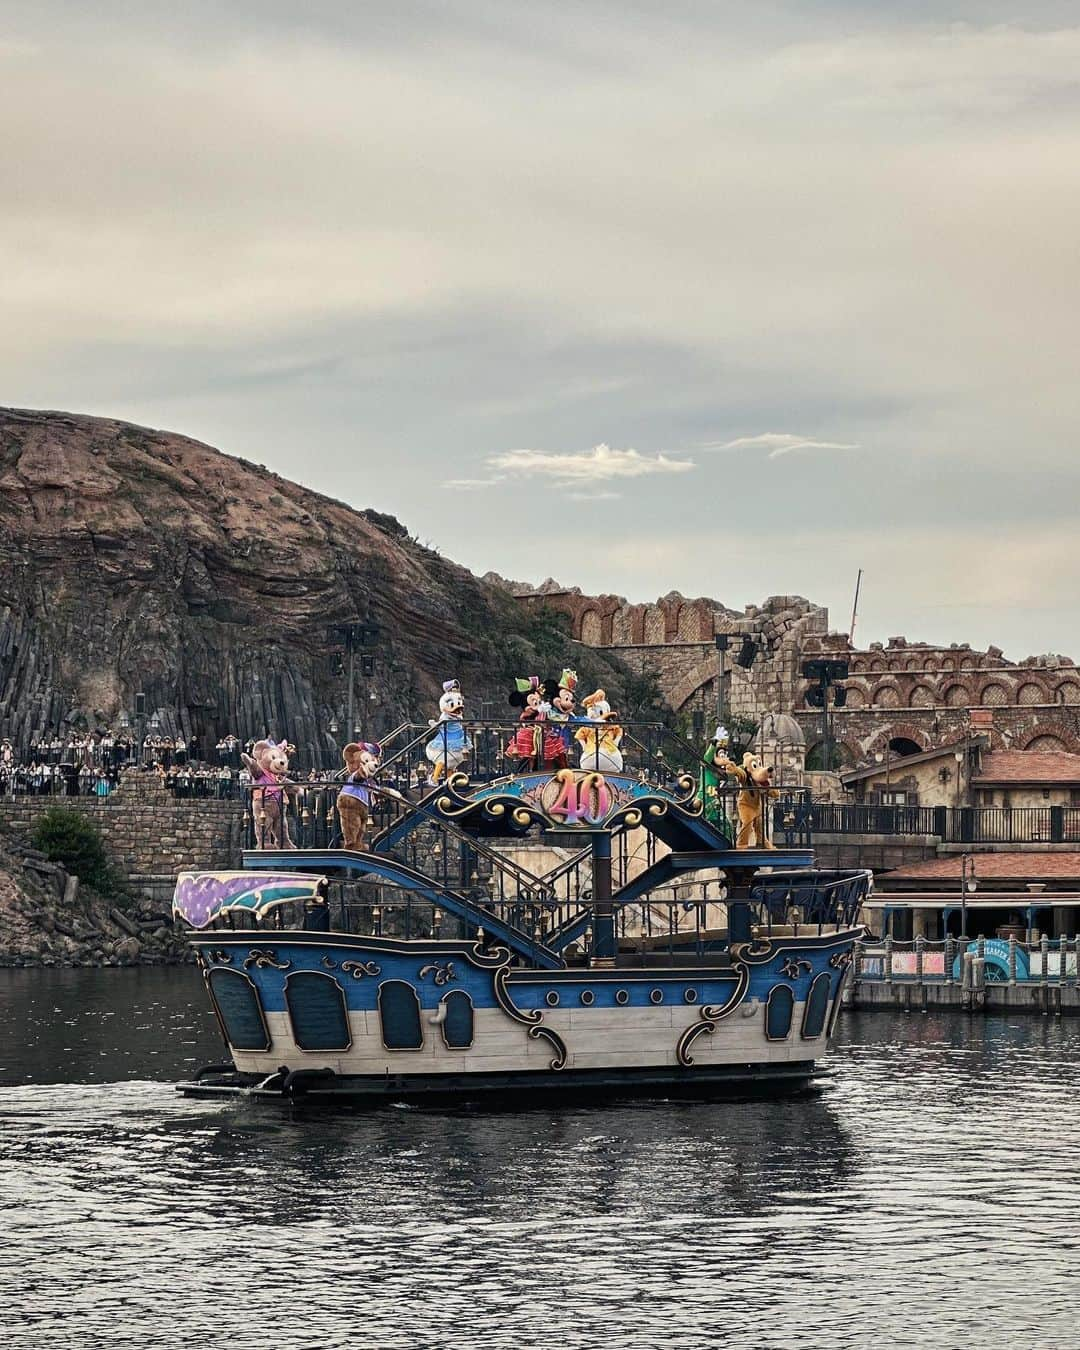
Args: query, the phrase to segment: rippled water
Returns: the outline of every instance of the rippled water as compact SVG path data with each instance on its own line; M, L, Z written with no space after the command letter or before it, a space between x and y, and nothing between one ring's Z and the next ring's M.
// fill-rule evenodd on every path
M1068 1021L856 1014L842 1018L836 1078L823 1094L782 1103L619 1105L506 1113L386 1108L364 1114L291 1118L272 1109L182 1100L169 1083L220 1052L192 971L25 972L0 971L0 1298L6 1343L17 1346L560 1347L1076 1346L1080 1252L1080 1024Z

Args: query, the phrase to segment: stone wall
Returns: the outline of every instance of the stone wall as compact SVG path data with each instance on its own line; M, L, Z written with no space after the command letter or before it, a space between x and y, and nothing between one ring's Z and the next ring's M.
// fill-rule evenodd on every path
M180 800L147 775L128 775L109 798L79 797L20 797L0 799L0 822L28 834L36 820L52 806L73 809L92 819L101 831L109 860L129 879L171 876L184 869L231 868L238 866L242 837L242 805L239 801Z
M909 642L900 636L856 650L847 634L828 632L828 611L798 596L777 596L738 612L710 599L688 599L674 592L649 605L632 605L619 596L589 596L549 581L536 588L500 580L525 606L552 609L569 617L572 637L587 645L610 648L631 670L654 673L671 708L688 715L700 710L706 724L716 710L717 655L713 639L720 633L732 634L728 707L734 713L756 718L768 711L795 715L812 756L821 738L821 715L806 705L807 682L801 678L801 662L816 656L831 655L848 661L847 705L833 714L833 735L845 763L863 763L894 740L924 750L955 743L975 731L987 735L990 748L1080 751L1080 670L1068 656L1045 655L1012 662L993 645L982 652L962 643L945 646ZM758 640L758 657L747 671L734 664L744 634Z

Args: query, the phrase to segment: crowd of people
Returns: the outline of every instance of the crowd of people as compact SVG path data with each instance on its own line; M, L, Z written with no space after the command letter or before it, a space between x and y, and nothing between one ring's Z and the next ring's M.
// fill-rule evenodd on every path
M133 770L156 774L177 796L226 797L241 793L250 777L242 764L242 753L254 744L229 733L214 746L213 761L201 760L198 738L152 733L140 739L128 732L100 731L32 735L25 753L21 755L10 737L0 738L0 796L108 796L119 781L122 772Z

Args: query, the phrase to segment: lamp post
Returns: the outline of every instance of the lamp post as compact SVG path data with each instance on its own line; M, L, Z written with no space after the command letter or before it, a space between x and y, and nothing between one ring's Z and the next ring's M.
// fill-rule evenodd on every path
M802 662L801 673L804 679L814 682L807 691L805 697L808 706L821 709L822 719L823 769L829 770L833 768L829 711L829 693L832 688L832 702L834 707L841 708L846 705L846 689L839 683L848 678L849 668L847 661L839 659L814 659Z
M965 756L963 750L958 750L954 752L954 757L956 764L956 806L958 809L960 805L962 772L962 767Z
M719 725L726 725L725 708L726 655L730 645L730 634L716 634L714 640L718 655L718 664L717 709L718 721Z
M961 855L962 868L961 881L961 939L966 941L966 903L969 892L973 895L977 887L977 881L974 857L966 853Z
M368 649L376 646L380 630L379 626L369 621L344 624L332 630L344 643L347 655L347 698L346 727L355 730L357 740L361 733L357 726L355 706L355 662L357 649ZM366 650L361 654L361 675L371 677L375 672L375 655Z

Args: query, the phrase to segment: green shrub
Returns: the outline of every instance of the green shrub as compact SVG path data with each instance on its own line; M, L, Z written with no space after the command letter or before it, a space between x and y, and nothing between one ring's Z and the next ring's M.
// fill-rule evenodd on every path
M41 816L35 825L32 836L33 846L45 854L48 859L61 864L85 884L105 894L110 894L115 889L113 876L107 859L101 834L97 826L79 812L53 806Z

